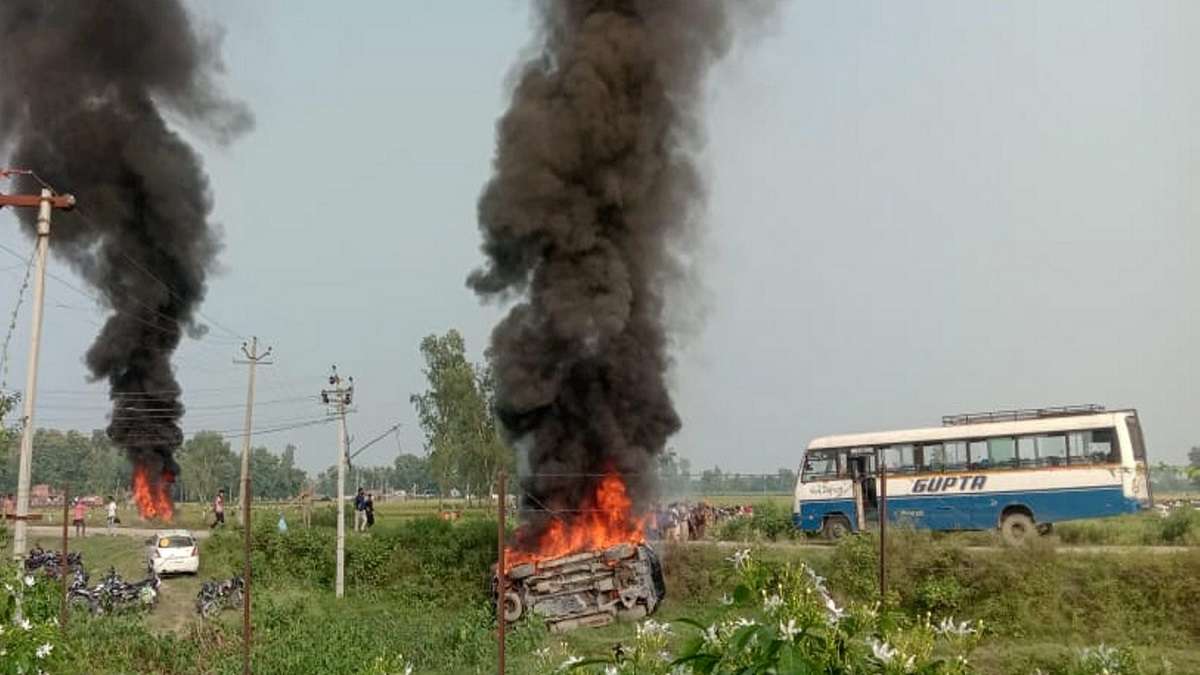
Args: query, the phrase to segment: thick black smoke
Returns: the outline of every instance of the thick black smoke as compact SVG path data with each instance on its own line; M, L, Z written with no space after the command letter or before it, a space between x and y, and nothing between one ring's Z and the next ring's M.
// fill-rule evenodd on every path
M200 36L179 0L1 0L0 5L0 140L10 165L32 169L53 186L78 196L79 213L55 215L50 250L67 261L94 287L112 312L85 357L93 377L110 382L113 411L108 434L153 481L170 481L179 470L171 454L181 443L182 392L169 362L185 331L197 336L204 331L195 316L220 247L219 233L209 221L212 205L208 182L197 153L166 124L165 110L224 143L252 125L248 110L224 98L212 80L221 70L216 40ZM34 233L34 212L21 213L30 234Z
M642 505L655 494L655 458L681 424L664 381L669 364L665 311L670 287L681 278L688 242L693 239L705 192L693 155L701 143L697 113L705 71L732 45L733 12L743 3L726 0L542 0L536 4L541 24L540 51L520 70L510 107L500 121L493 176L479 200L479 218L488 266L471 274L468 285L483 297L521 298L492 334L492 354L497 380L497 413L522 455L522 485L527 509L547 509L527 519L525 546L533 543L555 513L568 514L587 506L601 474L621 473L635 503Z

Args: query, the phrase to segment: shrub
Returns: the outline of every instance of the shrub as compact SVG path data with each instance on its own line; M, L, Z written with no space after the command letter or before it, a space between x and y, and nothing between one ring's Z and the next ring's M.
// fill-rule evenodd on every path
M852 603L840 607L826 588L825 581L805 564L768 565L759 563L747 548L729 558L738 575L726 615L707 625L685 619L678 621L693 631L676 656L667 650L673 627L650 619L639 625L634 645L601 659L566 661L566 668L596 670L603 667L605 673L667 674L672 673L905 673L914 672L955 674L972 672L966 657L979 641L979 626L947 620L936 626L927 620L909 623L875 605Z

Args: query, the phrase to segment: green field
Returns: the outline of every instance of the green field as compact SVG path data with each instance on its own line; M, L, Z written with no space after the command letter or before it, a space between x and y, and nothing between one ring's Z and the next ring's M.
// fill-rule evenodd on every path
M304 530L291 506L262 504L254 510L255 673L319 672L323 673L400 672L401 657L420 673L494 673L495 645L488 595L488 569L495 556L495 524L489 508L447 503L465 514L454 524L437 519L437 502L380 503L377 526L368 534L351 534L347 546L347 597L339 601L332 596L334 509L328 501L314 506L314 528ZM1153 547L1062 553L1063 546L1162 543L1163 518L1147 515L1073 524L1020 550L1000 545L987 532L943 535L895 530L889 545L890 606L906 622L925 616L983 620L987 632L971 658L977 673L1069 672L1081 648L1103 644L1129 647L1144 673L1200 671L1200 583L1200 546L1155 553ZM131 617L73 617L61 652L97 673L232 673L240 670L240 613L231 611L215 622L200 622L192 605L202 579L231 576L241 568L241 531L232 525L201 544L202 572L198 577L168 578L158 607L147 615ZM768 566L804 561L829 579L830 591L842 602L877 600L875 541L869 534L832 546L817 546L775 527L789 515L786 501L756 502L755 518L739 532L758 545L751 554ZM680 619L712 622L726 611L720 600L730 589L732 543L709 541L663 548L669 596L655 618L675 626L668 648L681 649L689 632ZM556 636L528 621L512 628L508 646L510 674L546 672L548 660L609 655L618 643L627 647L635 641L635 626L622 624ZM132 537L91 536L71 542L95 577L112 565L128 578L142 578L145 541ZM200 509L188 504L179 511L184 524L202 523ZM1193 545L1200 524L1188 525L1178 543ZM281 535L274 527L281 507L289 521L289 532Z

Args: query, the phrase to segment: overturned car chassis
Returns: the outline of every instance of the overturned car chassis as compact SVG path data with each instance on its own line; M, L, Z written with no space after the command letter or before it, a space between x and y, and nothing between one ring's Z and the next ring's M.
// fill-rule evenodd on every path
M515 565L508 570L504 605L506 621L515 621L526 616L536 617L545 621L552 632L561 632L581 627L606 625L617 619L635 620L653 613L665 596L665 586L660 561L652 549L644 544L623 543L602 550L569 554L561 557Z

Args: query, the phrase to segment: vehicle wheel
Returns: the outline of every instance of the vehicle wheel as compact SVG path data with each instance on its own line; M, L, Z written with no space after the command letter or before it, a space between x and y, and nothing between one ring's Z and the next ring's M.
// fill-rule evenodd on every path
M1021 512L1012 512L1003 517L1000 528L1004 540L1011 545L1021 545L1036 532L1035 523L1029 515Z
M200 614L204 619L208 619L220 612L220 605L214 600L210 600L203 603L200 609Z
M825 518L821 532L825 539L833 541L841 539L853 532L849 521L845 516L839 515L832 515Z
M524 604L519 594L515 592L510 591L506 593L504 600L504 608L505 620L509 622L515 622L524 614Z

